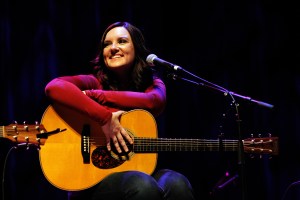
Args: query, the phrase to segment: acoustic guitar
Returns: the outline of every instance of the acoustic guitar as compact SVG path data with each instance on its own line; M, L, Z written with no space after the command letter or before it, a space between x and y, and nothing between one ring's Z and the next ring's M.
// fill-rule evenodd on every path
M128 144L130 152L120 154L113 149L110 152L106 150L106 140L104 135L101 131L101 126L96 122L83 115L68 108L56 105L49 105L46 109L42 117L41 123L33 125L21 125L13 124L0 127L0 137L4 137L9 139L19 145L33 145L39 148L39 158L42 171L49 182L56 187L68 191L77 191L89 188L100 182L104 178L112 173L129 170L137 170L149 174L153 173L157 164L158 152L165 151L176 152L187 151L237 151L239 146L238 140L218 139L190 139L158 138L157 125L154 116L146 110L137 109L126 112L122 115L120 121L122 125L134 139L134 145ZM243 149L245 153L278 155L278 137L260 137L258 138L248 138L243 140Z

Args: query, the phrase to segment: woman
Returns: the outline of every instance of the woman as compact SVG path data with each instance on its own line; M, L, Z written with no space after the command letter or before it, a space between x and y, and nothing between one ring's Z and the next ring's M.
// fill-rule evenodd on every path
M44 90L46 94L52 102L61 104L84 114L99 123L106 138L107 149L110 151L114 147L119 153L129 151L127 144L134 144L133 140L124 128L120 123L119 118L123 112L133 109L138 108L147 110L155 116L158 116L164 110L166 102L166 90L165 85L162 80L152 70L152 68L147 65L146 58L149 52L145 46L145 41L141 32L138 28L127 22L116 22L108 27L105 31L101 39L99 51L92 62L96 73L88 75L67 76L56 78L49 82ZM149 199L153 200L166 199L194 199L192 187L186 177L179 173L171 170L162 170L151 176L139 171L127 171L114 173L104 178L100 183L93 187L84 191L78 192L70 192L70 199L91 199L95 200L106 199L141 199L145 200Z

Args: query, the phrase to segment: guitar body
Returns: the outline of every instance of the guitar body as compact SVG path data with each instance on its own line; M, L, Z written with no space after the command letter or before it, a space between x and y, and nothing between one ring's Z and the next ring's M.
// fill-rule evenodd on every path
M48 181L56 187L68 191L77 191L89 188L97 184L104 178L112 173L130 170L137 170L148 174L152 174L156 167L157 161L157 153L150 153L136 154L133 152L130 153L129 159L124 160L120 160L114 156L111 152L106 151L106 140L99 124L85 116L66 107L55 105L50 105L44 112L41 122L45 127L48 132L59 128L63 131L48 136L44 144L39 151L40 164L43 172ZM157 138L157 126L155 120L151 114L144 110L137 109L124 113L121 118L121 123L133 136ZM88 124L91 141L89 141L90 145L90 154L88 163L84 162L82 154L82 139L81 137L83 129ZM106 163L105 168L97 167L96 162L102 162ZM94 153L100 149L101 154Z

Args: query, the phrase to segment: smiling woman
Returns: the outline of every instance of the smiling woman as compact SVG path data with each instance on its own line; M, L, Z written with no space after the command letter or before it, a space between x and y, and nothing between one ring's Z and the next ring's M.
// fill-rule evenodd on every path
M15 120L19 125L30 124L35 125L35 121L40 121L46 108L52 103L61 105L96 122L102 133L102 126L110 121L110 112L121 111L129 111L136 107L149 111L157 118L159 135L165 138L195 138L216 139L220 134L225 139L237 139L236 112L232 109L231 100L223 95L186 81L183 73L173 74L155 57L156 66L151 67L144 65L142 60L153 53L166 60L179 65L191 72L237 93L274 104L274 109L267 109L236 97L241 121L241 131L243 138L266 137L269 133L279 137L279 155L271 158L256 156L250 153L246 154L245 175L247 186L247 199L268 200L281 200L284 194L286 199L300 199L300 186L296 184L299 179L300 161L291 156L300 151L300 103L300 95L299 50L300 42L297 29L300 19L298 1L262 1L258 0L242 1L165 1L153 0L145 6L145 1L103 1L99 0L87 1L35 1L33 6L26 1L2 0L0 8L1 18L0 83L1 99L0 125L15 124ZM169 153L159 152L156 169L170 168L184 174L190 181L195 192L203 194L207 197L198 199L213 199L211 189L218 200L240 200L238 178L221 190L216 190L216 184L227 171L232 175L236 174L239 164L236 153L210 152ZM2 138L0 142L0 200L19 200L27 197L33 200L65 200L67 192L53 186L45 179L38 162L39 158L36 149L17 148L7 153L14 145ZM134 31L128 31L123 39L122 35L111 51L117 51L116 56L123 59L124 53L123 45L134 44L134 68L116 67L117 71L106 66L103 55L104 46L101 35L111 23L119 20L132 22L137 25L147 39L148 47L152 52L142 50L140 34ZM125 145L130 149L137 142L129 143L132 131L124 127L127 133L117 125L114 134L108 135L115 143L110 143L113 153L120 146L123 156ZM52 81L66 87L69 91L61 89L49 90L49 99L44 92L46 84L55 77L80 74L72 78L67 76ZM73 130L54 136L72 141L79 139L77 133L67 138ZM156 73L160 68L167 78L162 81L146 74ZM104 133L101 136L106 153L108 141ZM103 155L96 150L90 160L95 161L98 155ZM117 74L129 72L127 81ZM78 123L80 135L85 123ZM164 103L166 97L164 87L167 87L167 103ZM82 97L77 93L87 90ZM126 40L129 32L131 41ZM109 38L108 45L115 39ZM62 128L52 124L54 129ZM94 68L96 73L89 76ZM75 88L73 82L80 84ZM71 149L68 143L66 148ZM60 180L64 181L64 175Z
M166 87L161 78L147 65L146 58L149 52L145 45L144 37L138 28L127 22L117 22L112 24L105 30L100 43L99 51L92 63L95 68L95 73L87 75L67 76L56 78L48 83L45 89L46 94L55 106L59 105L87 117L99 126L97 134L90 135L91 128L81 132L81 137L74 133L67 137L68 131L60 136L68 138L73 145L68 146L86 149L83 152L84 162L80 156L76 156L76 150L70 150L71 154L54 163L60 163L67 159L75 162L73 164L65 163L69 166L84 167L80 171L85 172L78 181L74 179L70 169L65 173L59 169L60 174L56 175L65 183L72 183L69 199L122 199L125 195L127 199L165 199L195 199L192 187L187 178L178 172L170 170L160 170L152 175L154 169L143 171L141 167L136 168L133 159L129 159L125 164L113 169L114 173L102 174L104 178L92 183L87 186L82 182L86 179L88 174L100 169L95 167L87 168L88 163L95 163L95 157L104 158L107 163L110 154L114 153L115 157L125 157L130 151L129 147L133 145L135 141L132 132L133 128L126 129L120 121L127 112L133 109L144 109L156 116L163 112L166 102ZM107 147L99 151L89 146L90 142L84 142L91 137L95 139L91 143L95 144L102 137L100 144ZM52 163L54 156L43 156L43 169L48 172L47 163ZM137 122L133 118L128 120L136 125L146 123L146 120ZM59 117L65 120L75 115L71 113L69 117L61 115ZM144 154L146 160L151 161L148 154ZM89 124L85 119L84 124L79 130ZM47 152L47 148L41 151L41 155ZM109 164L102 163L101 166L109 166ZM88 190L75 192L73 190L84 190ZM69 131L74 128L65 128ZM59 134L51 137L59 137ZM72 179L66 182L66 178ZM46 148L52 145L45 145ZM109 169L102 172L109 172ZM80 121L80 117L75 118ZM107 154L102 152L112 152ZM83 186L78 188L78 184ZM51 171L55 168L50 167ZM146 161L142 163L147 165Z
M121 80L121 85L126 86L128 81L126 71L130 73L130 69L134 62L135 58L135 54L134 47L131 37L128 31L123 27L116 27L108 32L106 36L106 38L104 42L103 54L105 65L116 73L118 73L118 77L120 82ZM115 35L119 35L116 38ZM128 67L129 69L125 69Z

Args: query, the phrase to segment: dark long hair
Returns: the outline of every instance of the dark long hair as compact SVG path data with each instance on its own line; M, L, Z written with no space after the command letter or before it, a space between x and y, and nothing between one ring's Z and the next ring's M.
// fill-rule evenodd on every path
M98 51L95 59L91 61L94 67L96 77L100 80L103 86L103 89L115 90L119 90L121 88L113 72L106 67L103 56L104 41L107 34L110 30L116 27L122 27L126 28L130 35L131 36L135 51L135 56L134 65L132 68L130 83L128 90L135 91L143 91L149 86L153 83L154 74L152 68L148 65L146 61L146 57L148 56L150 51L146 48L145 41L144 37L141 31L136 27L128 22L115 22L107 27L102 36Z

